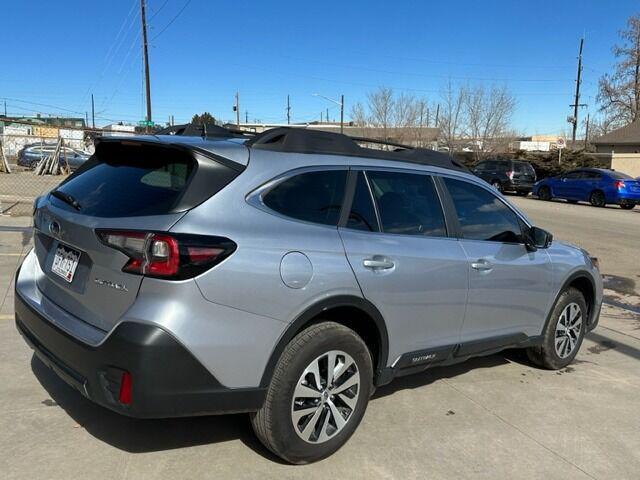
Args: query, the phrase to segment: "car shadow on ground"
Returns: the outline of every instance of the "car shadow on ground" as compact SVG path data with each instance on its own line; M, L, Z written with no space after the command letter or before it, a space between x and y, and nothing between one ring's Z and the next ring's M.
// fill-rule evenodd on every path
M252 431L248 415L244 414L177 418L169 419L135 419L123 416L91 402L65 383L33 354L31 362L31 370L51 398L43 400L42 404L61 408L82 428L98 439L118 449L132 453L143 453L170 450L208 444L238 440L258 454L270 460L283 463L280 459L264 448ZM514 361L520 363L521 357L516 353L504 352L500 354L477 358L453 366L433 368L420 373L395 379L391 384L378 388L371 401L391 395L399 391L427 386L439 379L452 378L476 369L491 368Z
M280 459L263 447L252 431L248 415L244 414L192 417L165 419L134 419L113 412L90 401L65 383L33 354L31 362L31 369L40 383L51 397L41 402L45 405L60 407L82 428L98 439L116 448L131 453L142 453L162 451L230 441L239 440L254 451L264 457L280 463Z

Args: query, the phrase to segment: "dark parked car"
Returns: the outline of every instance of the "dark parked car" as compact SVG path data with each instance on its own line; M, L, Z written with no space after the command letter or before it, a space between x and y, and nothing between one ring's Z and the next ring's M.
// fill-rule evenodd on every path
M603 207L607 204L617 204L624 209L633 209L636 204L640 204L640 181L626 174L612 170L592 168L584 168L571 171L562 175L541 180L535 184L533 193L543 200L550 200L554 198L566 199L570 203L576 203L580 201L587 201L594 206Z
M489 183L497 190L501 192L514 192L521 195L526 195L530 193L536 180L536 174L534 169L530 163L524 161L510 160L486 160L481 162L473 169L473 173Z
M56 144L32 144L24 147L18 154L18 165L33 168L37 165L40 160L54 153L56 149ZM69 147L62 147L58 160L62 164L67 163L72 171L76 170L80 166L91 156L88 152L83 151Z

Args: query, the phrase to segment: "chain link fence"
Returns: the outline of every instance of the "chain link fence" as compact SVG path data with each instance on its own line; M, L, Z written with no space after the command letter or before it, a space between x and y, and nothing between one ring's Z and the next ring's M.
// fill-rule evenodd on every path
M58 161L64 165L69 164L73 170L93 152L93 144L87 141L83 135L79 135L75 138L55 136L19 135L6 135L0 135L0 154L6 158L10 172L0 171L0 214L14 216L31 216L34 199L49 191L65 179L69 173L63 173L56 175L46 174L42 175L36 174L36 167L39 162L54 154L57 145L62 138L62 148L58 148Z

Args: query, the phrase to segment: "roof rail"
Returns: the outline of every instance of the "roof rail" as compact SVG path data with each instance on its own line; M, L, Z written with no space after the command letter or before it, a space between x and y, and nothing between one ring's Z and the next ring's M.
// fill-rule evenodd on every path
M246 135L252 135L252 132L247 132L235 129L227 128L213 124L197 124L190 123L178 125L170 126L155 133L155 135L167 135L190 136L196 136L206 138L231 138L242 137Z
M397 161L436 166L461 171L468 172L467 168L451 156L432 150L420 148L382 140L362 137L351 137L338 133L299 128L279 127L258 134L244 144L251 148L294 153L340 155ZM359 143L379 144L395 147L395 150L384 150L362 147Z

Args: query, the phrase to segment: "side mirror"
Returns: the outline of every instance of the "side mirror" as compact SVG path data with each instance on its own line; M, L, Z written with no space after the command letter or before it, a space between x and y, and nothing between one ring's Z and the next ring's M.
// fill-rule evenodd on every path
M551 243L553 239L553 235L549 232L545 230L534 226L529 228L525 235L525 244L529 250L534 251L538 249L544 249L548 248Z

